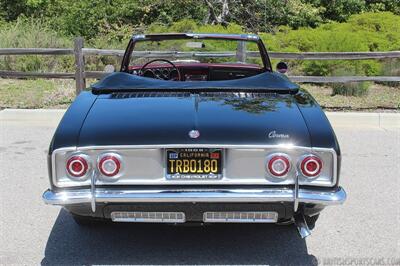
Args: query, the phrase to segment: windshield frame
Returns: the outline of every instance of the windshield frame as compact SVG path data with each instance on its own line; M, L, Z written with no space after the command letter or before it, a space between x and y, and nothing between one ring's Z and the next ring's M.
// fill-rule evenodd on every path
M132 36L125 51L121 65L120 72L129 72L129 65L133 51L137 42L150 41L176 40L187 39L204 40L208 39L221 40L231 40L251 42L256 43L263 63L263 68L264 72L272 72L272 65L266 49L261 39L257 35L249 34L186 34L171 33L169 34L159 34L137 35Z

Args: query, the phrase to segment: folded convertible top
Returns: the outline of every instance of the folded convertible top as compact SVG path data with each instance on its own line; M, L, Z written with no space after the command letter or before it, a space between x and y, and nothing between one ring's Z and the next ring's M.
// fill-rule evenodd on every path
M265 72L260 74L245 78L231 80L213 81L169 81L143 77L123 72L117 72L109 75L91 86L93 93L102 93L119 92L141 90L169 90L173 89L177 90L181 89L186 90L213 89L224 90L260 90L287 91L290 93L297 93L299 86L291 82L285 75L273 72Z

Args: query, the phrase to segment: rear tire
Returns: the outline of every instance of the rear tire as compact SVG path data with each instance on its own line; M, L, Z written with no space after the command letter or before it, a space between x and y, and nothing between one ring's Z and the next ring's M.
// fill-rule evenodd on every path
M316 222L318 219L320 214L316 214L318 215L310 216L305 216L305 220L310 230L314 229Z

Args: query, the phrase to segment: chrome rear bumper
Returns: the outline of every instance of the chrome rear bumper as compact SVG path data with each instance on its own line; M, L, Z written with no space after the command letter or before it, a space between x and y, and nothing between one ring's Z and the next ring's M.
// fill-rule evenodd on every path
M288 188L242 189L183 189L171 190L167 189L161 190L150 190L136 189L126 190L112 189L96 188L96 190L87 189L71 190L56 192L49 190L45 191L43 195L43 199L46 204L57 205L61 205L82 204L89 203L93 205L96 203L130 203L153 202L224 202L228 203L237 202L255 202L259 203L278 202L293 202L323 205L325 206L342 204L346 198L346 193L342 187L331 189L324 189L316 188L311 189L299 188L298 191Z

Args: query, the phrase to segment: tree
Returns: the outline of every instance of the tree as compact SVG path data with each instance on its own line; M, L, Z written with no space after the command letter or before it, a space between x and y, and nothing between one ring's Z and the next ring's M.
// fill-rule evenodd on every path
M23 15L28 16L36 16L40 15L42 11L46 9L48 4L48 0L0 0L0 16L6 21L12 21L16 20L19 16Z
M400 15L400 0L201 0L177 0L173 1L155 0L83 0L76 1L66 0L0 0L0 21L16 21L19 16L38 18L46 21L56 30L67 35L80 35L90 39L102 33L115 32L122 28L143 31L150 25L156 23L168 26L178 21L184 21L188 19L199 24L216 24L227 26L232 23L242 26L245 31L256 32L276 32L279 26L288 26L295 29L302 27L316 27L322 23L333 21L345 22L350 15L367 11L390 11Z
M325 6L325 12L323 14L324 18L330 20L342 22L346 21L349 16L353 14L356 14L362 12L365 8L365 1L363 0L321 0L321 4L324 8Z
M208 8L208 13L206 18L204 22L205 24L209 23L214 24L218 24L227 25L228 23L227 18L229 14L229 1L227 0L218 0L214 1L208 0L204 0L204 1Z

